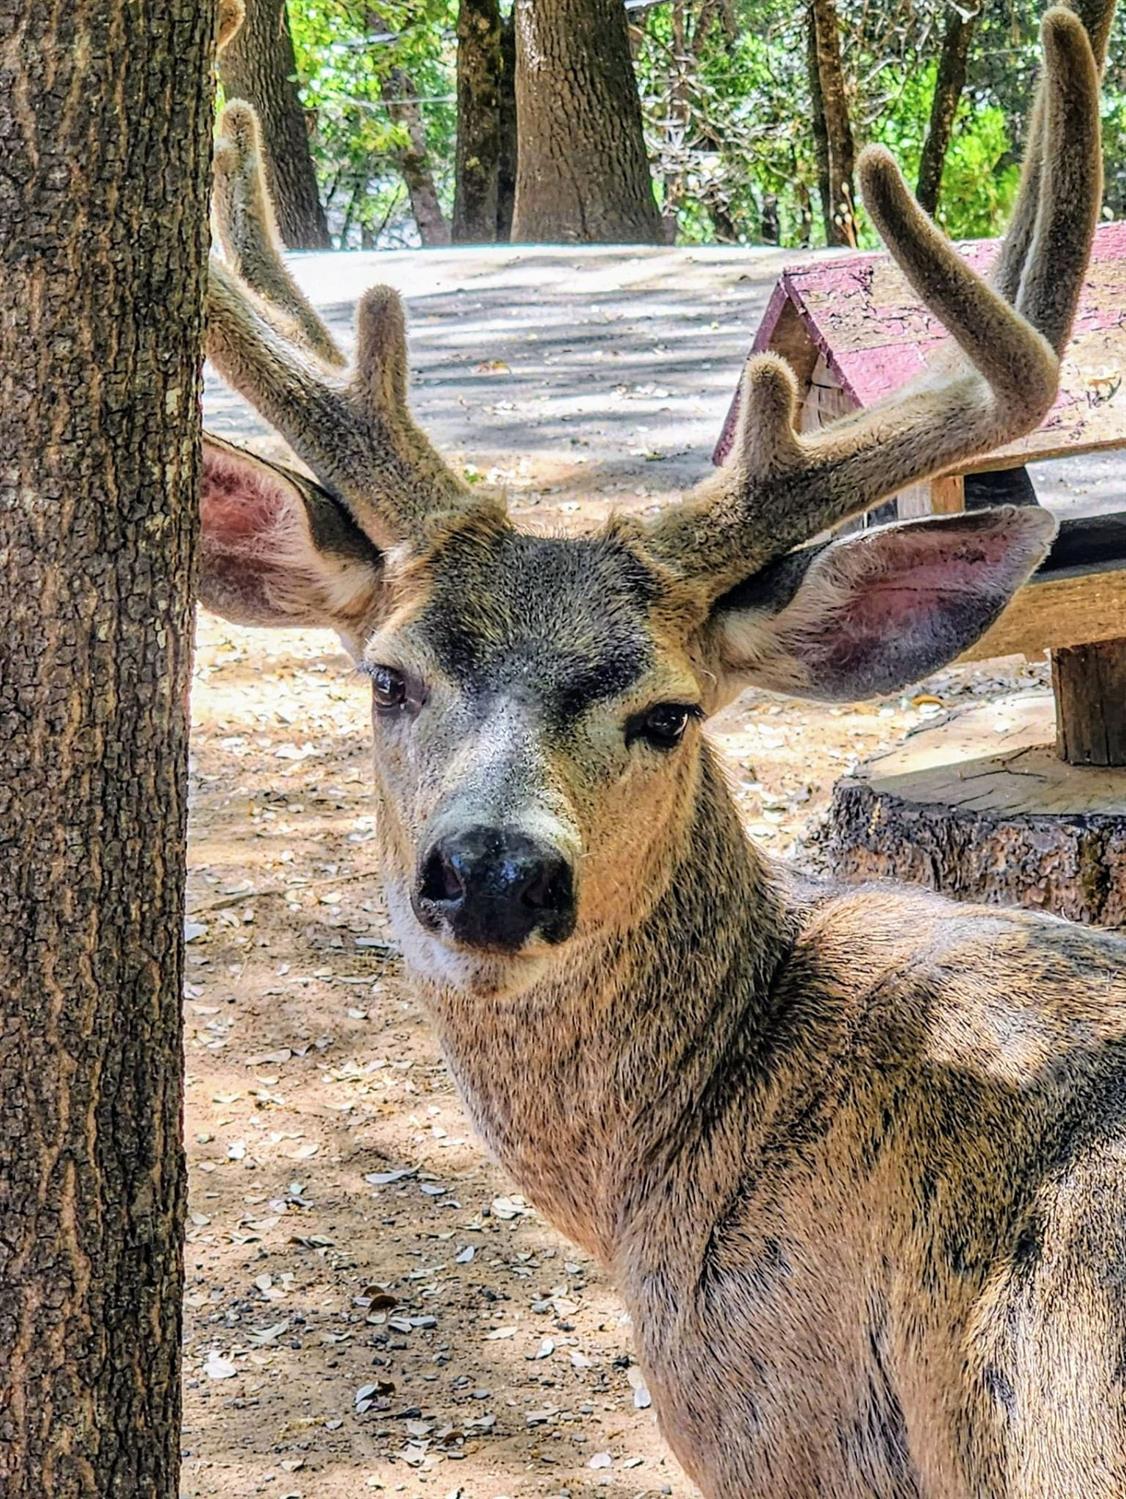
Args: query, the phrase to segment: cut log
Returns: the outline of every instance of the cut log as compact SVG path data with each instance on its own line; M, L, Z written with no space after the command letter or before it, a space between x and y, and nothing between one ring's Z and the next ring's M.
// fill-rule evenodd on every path
M1126 770L1071 766L1056 756L1054 700L1047 692L1017 695L960 712L911 736L906 742L838 783L820 845L821 855L834 874L851 880L891 879L919 883L959 899L1024 906L1087 923L1126 928Z

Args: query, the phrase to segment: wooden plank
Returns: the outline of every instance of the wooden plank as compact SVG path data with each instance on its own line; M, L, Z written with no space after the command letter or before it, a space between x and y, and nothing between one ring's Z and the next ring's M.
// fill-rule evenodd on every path
M961 513L965 508L965 490L963 477L956 475L938 477L930 482L931 514L950 514Z
M824 355L817 353L799 415L798 428L803 433L818 430L844 415L856 410L856 404L851 395L843 391L836 377L828 367Z
M988 632L958 660L962 663L1013 654L1038 655L1047 650L1065 648L1120 638L1126 627L1126 566L1113 571L1081 573L1053 578L1050 574L1023 587Z
M1064 521L1060 526L1049 555L1036 576L1058 575L1065 571L1107 571L1126 566L1126 510Z
M862 773L876 792L924 804L1006 815L1121 815L1126 807L1126 774L1110 769L1084 773L1056 757L1053 746L1056 730L1053 698L1046 692L1024 693L963 709L909 736L903 743L867 763Z

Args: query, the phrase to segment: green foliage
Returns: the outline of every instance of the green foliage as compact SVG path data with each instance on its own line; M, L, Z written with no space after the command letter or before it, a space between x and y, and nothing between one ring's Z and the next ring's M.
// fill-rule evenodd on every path
M818 244L822 233L807 57L807 8L787 0L667 0L633 14L636 69L657 195L681 242L776 240L787 246ZM431 168L447 209L453 191L456 0L389 0L376 9L357 0L288 0L304 98L315 116L314 154L333 224L349 241L411 241L414 230L397 162L407 137L391 120L383 90L392 70L401 69L420 104ZM1039 58L1037 33L1046 0L984 0L943 179L938 218L956 239L994 234L1003 226L1016 187L1019 156ZM913 183L928 126L948 0L838 0L843 58L857 148L871 140L889 145ZM1126 3L1122 4L1112 39L1104 108L1108 210L1126 216ZM860 212L857 225L862 246L875 242Z
M455 129L454 70L456 0L396 0L376 6L335 0L290 0L289 11L303 101L314 114L313 154L333 228L351 244L380 235L389 240L412 241L413 223L397 164L400 152L410 145L405 127L393 123L383 91L393 70L402 70L407 97L418 98L436 182L447 203L452 200Z
M938 219L954 239L988 237L1001 233L1007 221L1019 181L1019 168L1009 135L1003 110L991 103L977 103L962 97L945 163ZM893 94L894 104L874 123L867 138L892 150L910 183L916 181L937 77L936 59L912 76L904 76ZM862 223L862 244L876 244L872 230Z

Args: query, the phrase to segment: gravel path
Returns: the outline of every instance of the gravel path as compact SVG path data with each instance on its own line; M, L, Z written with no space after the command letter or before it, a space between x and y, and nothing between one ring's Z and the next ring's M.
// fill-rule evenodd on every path
M314 303L345 342L350 339L356 299L369 284L385 281L404 294L410 316L414 407L421 422L444 450L520 492L665 498L692 484L706 468L741 366L775 280L796 252L738 248L491 247L378 253L354 252L296 255L289 262ZM1116 452L1037 465L1034 476L1043 500L1072 516L1120 508L1126 503L1126 454ZM264 437L266 427L209 372L205 407L209 426L231 437Z

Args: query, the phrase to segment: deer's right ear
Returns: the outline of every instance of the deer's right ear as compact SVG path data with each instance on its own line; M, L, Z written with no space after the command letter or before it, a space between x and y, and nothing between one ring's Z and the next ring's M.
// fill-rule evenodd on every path
M201 494L201 571L199 597L205 607L233 622L261 626L312 626L336 629L349 649L359 649L359 632L376 607L382 574L382 556L336 500L311 480L205 432Z

